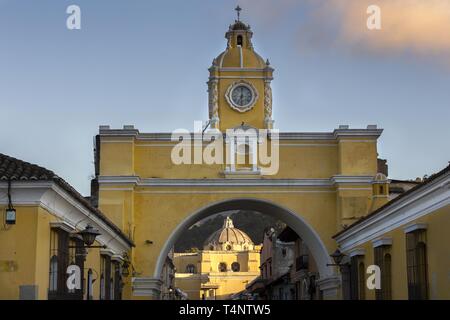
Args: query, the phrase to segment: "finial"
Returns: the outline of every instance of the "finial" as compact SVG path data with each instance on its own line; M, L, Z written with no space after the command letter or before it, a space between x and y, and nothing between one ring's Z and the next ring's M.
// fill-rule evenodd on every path
M239 4L235 9L237 13L237 21L240 21L240 11L242 11L242 8L240 8Z
M233 222L231 218L230 217L226 217L225 221L224 222L224 228L234 228Z

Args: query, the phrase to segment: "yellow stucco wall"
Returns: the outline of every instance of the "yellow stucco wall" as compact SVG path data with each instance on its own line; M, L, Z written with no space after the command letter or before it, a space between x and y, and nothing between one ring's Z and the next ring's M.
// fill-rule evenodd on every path
M16 224L11 226L6 231L3 227L0 231L0 299L10 299L14 300L19 299L19 287L22 285L38 285L38 299L43 300L47 299L49 283L50 239L51 223L59 221L56 217L43 208L38 206L15 206L17 217ZM91 267L94 271L94 278L98 278L100 273L100 253L99 249L91 248L88 252L87 258L85 264L85 280L87 277L87 270ZM94 299L99 299L100 285L100 280L94 281ZM5 207L0 206L0 211L4 211ZM99 245L97 242L93 245Z
M450 234L448 231L450 224L450 206L447 206L420 218L406 224L426 223L427 227L426 231L429 295L430 299L450 299L450 256L448 253L448 245L450 242ZM405 225L395 229L380 236L379 238L392 238L391 252L392 266L392 298L402 300L408 299L407 271L406 262L406 236L404 230ZM374 264L374 249L371 241L365 243L357 247L365 249L364 263L366 267L371 264ZM370 290L366 287L366 299L375 299L375 290Z

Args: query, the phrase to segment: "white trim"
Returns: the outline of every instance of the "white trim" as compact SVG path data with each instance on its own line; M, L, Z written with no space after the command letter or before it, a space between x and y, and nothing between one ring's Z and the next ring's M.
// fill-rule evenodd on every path
M135 193L140 194L239 194L241 195L245 192L241 191L230 191L226 190L208 191L197 191L193 190L181 191L175 191L169 190L167 191L135 191ZM335 193L335 190L328 190L330 191L324 190L277 190L265 191L247 190L244 194L278 194L301 193Z
M337 184L342 185L362 185L371 184L373 180L373 176L334 176L329 179L324 178L312 179L261 179L249 178L219 179L215 178L209 179L172 179L150 178L141 178L137 176L99 176L98 181L100 186L113 185L123 185L127 184L140 187L230 187L318 187L332 187ZM244 173L258 176L258 172L250 171ZM362 188L362 190L373 190L370 188ZM241 172L232 172L237 176ZM225 174L232 174L228 170ZM343 187L338 188L343 190Z
M124 261L124 257L120 255L114 254L111 258L112 261L121 262L123 262Z
M69 223L64 221L59 221L61 222L50 222L51 229L52 228L58 228L70 233L76 230L74 226L73 225Z
M416 223L414 224L409 225L405 227L404 228L404 233L409 233L418 230L426 230L427 228L427 224L425 223Z
M100 255L106 255L111 257L112 258L115 254L112 250L108 249L100 249Z
M381 129L336 129L332 132L279 132L279 141L288 140L327 140L344 142L341 137L366 137L368 138L372 136L373 140L360 140L358 142L364 141L366 142L371 141L375 141L381 134L383 130ZM140 133L137 129L133 130L115 129L100 129L99 132L101 137L133 137L137 140L150 141L171 141L172 133ZM358 140L345 139L345 141L358 141ZM241 77L231 77L237 79L241 79ZM101 138L101 142L106 141Z
M365 256L366 254L366 250L363 248L356 248L349 251L348 255L349 257L360 256Z
M373 248L379 247L382 246L391 246L392 244L392 238L381 238L379 239L373 240L372 243Z

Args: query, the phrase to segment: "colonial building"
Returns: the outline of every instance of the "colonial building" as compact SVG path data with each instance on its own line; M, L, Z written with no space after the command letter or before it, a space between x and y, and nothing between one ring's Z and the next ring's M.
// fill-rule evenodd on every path
M426 179L421 183L398 196L386 204L335 235L334 238L337 242L343 255L340 256L341 266L343 298L348 299L450 299L450 257L449 253L450 233L450 165L448 167ZM368 275L366 268L371 265L380 266L381 276L381 288L370 290L366 284Z
M294 287L294 292L293 299L298 300L314 300L320 298L320 291L317 290L316 285L316 281L318 277L318 271L316 263L313 256L304 242L290 227L286 227L278 236L279 239L284 242L294 242L294 260L290 267L289 274L289 281Z
M263 240L263 247L261 251L261 273L260 277L264 284L264 291L259 293L260 297L272 300L291 300L294 296L294 286L291 284L289 271L294 261L294 242L284 242L278 239L277 234L273 228L269 228L265 230Z
M122 291L128 280L124 277L127 273L128 254L134 244L129 236L125 234L102 213L65 181L50 170L4 155L0 153L0 209L2 218L0 232L0 299L102 299L109 300L122 298ZM74 280L74 285L78 282L80 286L70 289L67 285L69 267L80 271L79 278Z
M261 246L255 245L248 235L244 232L234 227L231 218L227 217L222 228L218 230L208 237L205 243L202 251L194 253L175 253L174 257L174 261L176 268L176 286L188 294L188 299L230 299L233 295L245 289L245 286L259 275L260 252Z

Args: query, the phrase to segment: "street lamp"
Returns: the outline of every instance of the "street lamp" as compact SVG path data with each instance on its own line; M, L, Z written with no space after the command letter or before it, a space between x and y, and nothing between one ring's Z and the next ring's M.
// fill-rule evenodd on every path
M342 259L344 258L345 254L343 254L338 248L329 256L332 257L335 263L336 264L327 264L327 266L341 266Z
M69 246L69 248L80 248L78 249L87 248L101 248L106 249L107 247L106 245L96 246L91 245L95 242L96 237L101 234L98 230L94 228L89 224L85 227L85 229L81 231L80 230L77 234L82 238L84 244L81 246Z
M126 260L125 260L122 265L122 272L121 272L123 277L128 277L129 275L129 262Z
M97 236L101 234L100 233L97 229L95 229L90 225L89 224L85 227L86 228L78 233L82 237L83 241L87 247L91 247L93 243L94 243Z

